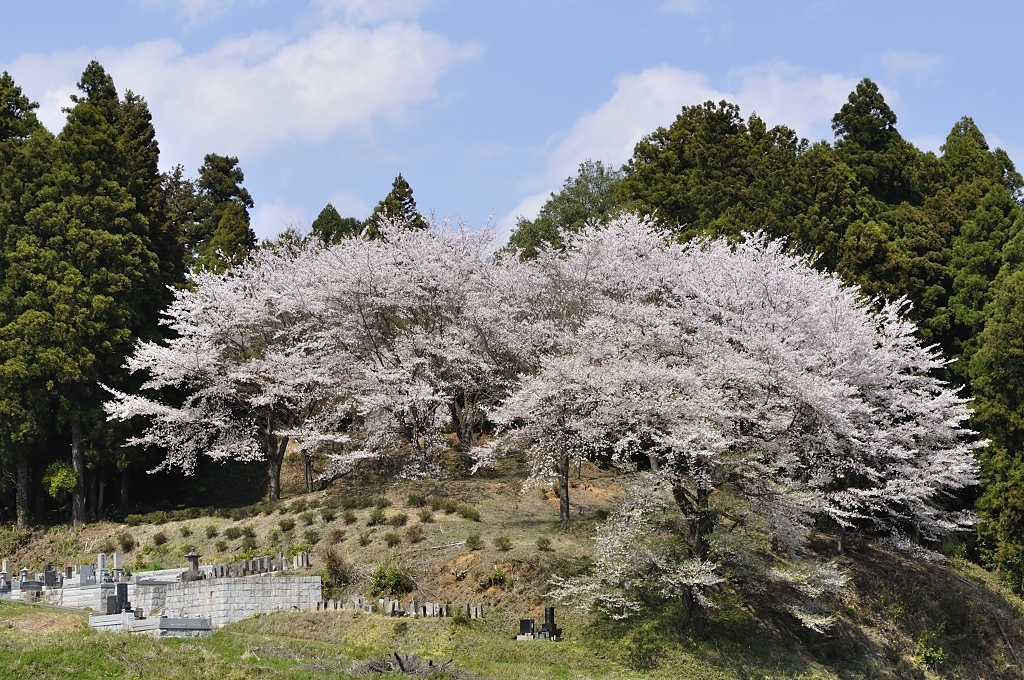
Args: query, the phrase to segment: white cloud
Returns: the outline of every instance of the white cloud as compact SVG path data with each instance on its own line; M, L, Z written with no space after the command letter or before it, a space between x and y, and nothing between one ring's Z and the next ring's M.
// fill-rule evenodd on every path
M547 158L545 171L530 184L532 190L544 189L525 198L498 222L500 232L507 233L514 226L517 215L534 218L550 192L558 189L566 177L574 176L579 164L589 158L617 166L630 159L636 142L660 126L669 126L683 106L725 100L738 104L745 118L755 111L770 125L785 124L813 140L829 136L831 116L840 108L858 80L833 74L813 74L783 63L737 70L729 75L731 93L713 88L705 75L668 66L661 66L616 78L616 92L595 110L579 117L566 134L554 144Z
M401 122L409 118L411 108L436 96L435 82L457 61L476 55L478 47L453 45L447 38L410 23L388 23L373 28L331 23L291 42L277 33L259 32L243 38L224 40L208 51L190 55L171 39L141 43L126 49L82 50L41 55L25 55L5 65L29 96L41 102L41 119L53 130L63 125L60 111L89 58L97 58L114 78L120 90L131 89L146 97L152 111L166 161L193 166L207 151L242 156L296 140L322 141L341 129L367 133L376 120Z
M498 236L499 241L504 241L512 232L516 225L517 219L521 216L532 219L538 214L541 208L548 199L550 195L550 191L545 191L527 197L521 200L517 206L497 221L495 230Z
M279 200L271 203L257 204L251 214L251 225L259 240L271 238L281 233L289 226L294 226L304 232L308 232L310 222L302 218L303 209L289 205Z
M919 76L926 75L945 62L945 57L938 55L929 55L910 50L890 50L881 55L881 62L890 72L896 75L915 75Z
M141 0L143 5L173 9L177 15L194 24L212 20L228 11L239 0ZM256 0L248 0L252 2Z
M848 94L855 89L858 79L828 73L816 75L782 62L774 64L738 70L730 74L730 81L737 84L735 95L728 98L742 107L745 117L754 111L770 125L784 124L813 141L831 137L831 118L847 100ZM887 98L890 92L882 87Z
M313 5L320 7L326 14L343 16L350 21L372 23L381 21L411 19L419 15L425 8L431 4L432 0L314 0Z

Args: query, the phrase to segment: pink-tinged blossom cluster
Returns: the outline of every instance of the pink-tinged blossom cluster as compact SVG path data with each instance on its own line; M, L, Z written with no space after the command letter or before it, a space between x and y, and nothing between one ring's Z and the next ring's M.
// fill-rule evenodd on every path
M971 525L971 514L943 510L942 497L976 482L973 433L962 427L970 414L964 399L935 377L944 362L934 349L919 344L899 302L877 303L757 234L736 245L722 240L673 244L643 219L626 215L601 228L586 229L561 252L545 252L534 262L493 255L492 235L442 223L421 232L384 225L384 241L353 239L329 248L317 243L260 252L248 262L222 275L199 274L166 313L172 340L140 344L127 365L149 376L140 396L115 392L107 408L111 418L148 417L148 430L130 444L165 448L165 465L192 470L198 456L260 460L291 439L308 448L328 439L342 444L325 476L342 473L367 456L402 455L409 475L438 474L438 453L453 446L480 468L511 450L527 452L533 482L548 480L568 461L601 458L630 476L625 504L598 537L598 575L587 583L561 583L562 592L629 610L641 573L662 574L650 587L706 605L707 590L722 579L716 565L738 555L736 527L765 535L780 555L798 556L816 519L926 541ZM763 573L804 593L814 579L841 586L833 568L802 566ZM641 538L659 534L646 523L676 512L685 549L668 554ZM797 614L819 629L827 617L804 607Z

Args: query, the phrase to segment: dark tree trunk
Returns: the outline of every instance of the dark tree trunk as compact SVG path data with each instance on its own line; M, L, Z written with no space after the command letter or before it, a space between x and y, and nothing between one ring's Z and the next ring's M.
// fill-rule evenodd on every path
M707 560L710 555L710 539L715 523L715 515L710 505L711 490L706 488L698 488L692 495L683 485L673 489L674 498L682 511L691 518L688 522L689 538L693 557L702 560ZM702 633L706 615L704 608L691 590L686 590L681 597L680 629L695 634Z
M705 608L699 603L694 595L691 591L685 591L681 597L680 629L695 635L702 634L706 620L706 615Z
M312 451L304 451L303 455L305 474L305 485L307 494L313 492L313 478L312 455Z
M269 477L269 500L274 501L279 500L281 491L280 478L283 460L288 441L288 437L282 437L270 434L267 438L267 455L270 466Z
M838 528L837 545L839 555L845 555L847 546L847 534L846 527L840 524Z
M96 511L97 515L97 519L102 520L104 517L104 503L105 499L106 475L102 472L98 472L98 490Z
M29 490L29 470L27 457L24 452L18 454L17 463L16 498L17 526L19 530L24 530L28 528L30 517Z
M121 483L119 503L120 511L122 518L128 514L129 506L129 472L126 466L121 472Z
M96 475L90 475L87 484L87 515L91 521L97 521L98 517L98 487Z
M77 482L72 501L72 527L78 527L86 521L85 506L85 472L84 453L82 449L81 434L81 427L76 418L71 424L72 443L71 444L72 464L76 474Z
M569 485L569 474L570 464L568 454L563 454L560 459L557 472L558 474L559 498L559 516L560 524L565 526L570 522Z

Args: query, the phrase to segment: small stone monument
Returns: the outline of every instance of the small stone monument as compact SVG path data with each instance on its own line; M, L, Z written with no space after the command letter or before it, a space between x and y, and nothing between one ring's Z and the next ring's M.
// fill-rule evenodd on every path
M188 570L182 574L182 581L194 581L202 579L203 575L199 569L199 558L202 556L193 549L184 555L189 564Z

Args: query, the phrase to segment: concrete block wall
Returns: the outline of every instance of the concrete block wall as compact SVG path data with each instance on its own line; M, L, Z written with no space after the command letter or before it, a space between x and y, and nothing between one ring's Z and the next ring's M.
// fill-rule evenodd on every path
M264 575L239 578L219 578L172 584L167 587L165 607L181 616L210 618L214 627L248 618L255 614L275 611L314 610L321 597L321 580L319 576L289 576Z
M81 609L88 608L95 612L104 612L106 608L106 597L116 595L115 583L61 588L49 588L45 590L44 600L50 604ZM146 615L162 613L165 607L166 592L170 584L150 585L141 585L128 583L128 598L135 610L141 608Z

